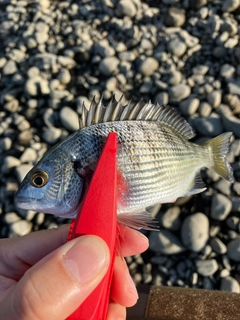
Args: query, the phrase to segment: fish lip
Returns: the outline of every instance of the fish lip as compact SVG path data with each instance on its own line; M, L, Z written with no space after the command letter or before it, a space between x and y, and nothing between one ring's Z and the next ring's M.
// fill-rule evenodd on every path
M16 196L15 198L15 202L17 205L21 204L19 205L26 203L24 204L28 204L30 202L35 203L39 201L39 199L33 198L29 198L28 196L28 198L20 196Z

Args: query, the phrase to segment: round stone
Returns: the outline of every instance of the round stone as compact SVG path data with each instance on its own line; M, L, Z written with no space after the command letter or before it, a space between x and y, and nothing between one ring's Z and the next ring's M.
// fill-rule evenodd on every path
M32 148L26 148L24 152L21 156L20 159L21 163L31 162L35 162L37 158L37 155L36 150L35 150Z
M192 115L194 115L196 113L200 103L200 100L198 98L190 97L185 100L180 102L179 107L179 108L183 115L187 116Z
M187 48L187 46L184 42L177 38L174 38L168 42L168 51L174 55L178 57L181 57L185 52Z
M19 166L15 169L16 171L17 177L19 182L22 182L27 173L32 169L32 165L28 164L24 164Z
M222 11L225 12L232 12L236 10L238 8L239 8L240 5L239 0L226 0L222 2Z
M195 130L204 136L215 137L220 134L223 133L223 129L222 122L219 116L215 117L209 116L211 117L197 117L193 119L193 123Z
M205 246L208 240L209 236L209 222L207 216L202 213L196 213L185 218L185 219L182 224L181 229L181 239L186 248L192 251L197 252L201 251Z
M68 130L74 132L78 130L79 128L79 120L78 115L75 111L68 107L63 107L60 112L60 120L63 126Z
M229 78L233 77L235 72L235 68L231 65L227 64L223 64L225 65L221 66L220 73L221 76L225 78Z
M174 206L166 211L161 217L161 222L163 227L167 229L174 230L178 230L181 224L180 217L181 210L180 209L178 206Z
M169 231L165 230L161 230L161 232L156 232L154 231L150 232L149 239L149 244L150 242L149 249L151 250L158 253L169 254L176 254L185 251L185 249L178 238L172 233Z
M167 13L165 17L165 24L170 27L179 27L183 25L185 21L185 13L181 10L175 7L170 7L172 8L169 8Z
M32 223L28 221L24 220L20 220L11 224L11 229L12 233L18 236L23 236L31 232L32 228Z
M159 93L155 96L155 97L154 101L160 105L167 105L169 100L168 93L166 92L161 92Z
M134 3L130 0L120 0L117 4L115 12L118 17L120 17L127 16L132 18L136 15L137 11L135 6Z
M240 293L240 287L238 281L230 276L226 277L221 280L220 290L230 292Z
M221 221L225 220L231 211L232 205L231 200L227 197L221 194L214 194L212 198L211 212L210 215L212 219L216 220Z
M229 258L233 260L233 261L240 262L240 238L236 238L238 239L235 239L229 242L227 246L227 251Z
M67 69L62 69L58 75L57 78L60 82L60 83L64 84L68 84L71 80L71 76L69 70Z
M50 127L52 128L48 128L43 131L43 137L44 141L50 144L54 144L58 141L60 137L62 132L61 129L56 128L54 127Z
M99 70L103 75L108 76L115 75L118 71L119 59L115 57L107 57L102 60L101 61L99 65Z
M218 254L225 254L227 252L227 248L226 246L219 238L215 237L210 240L210 246L212 247L213 251L217 253Z
M207 277L212 276L218 269L218 264L216 260L214 259L210 259L208 260L197 260L196 263L196 267L198 274L203 275L201 276Z
M221 104L222 96L222 92L220 90L216 90L214 91L213 91L207 94L207 100L208 102L212 107L216 109Z
M145 76L150 76L159 68L159 64L157 60L156 59L151 57L146 57L148 58L144 59L140 66L139 70L141 74L143 74Z
M179 84L174 86L173 86L169 88L169 94L170 100L176 101L177 102L185 99L190 95L191 91L190 87L188 85L184 84Z
M9 60L4 66L2 71L3 75L11 75L17 72L18 71L17 68L15 61L11 60Z
M30 130L25 130L23 131L18 135L18 139L21 145L28 145L30 142L32 138L32 134Z
M21 164L20 160L15 157L11 156L6 156L3 160L2 171L5 172L3 171L9 172L11 168L17 167Z

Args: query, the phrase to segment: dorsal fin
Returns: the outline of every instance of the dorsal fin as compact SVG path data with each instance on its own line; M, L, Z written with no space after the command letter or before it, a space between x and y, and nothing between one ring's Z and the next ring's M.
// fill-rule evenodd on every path
M114 95L106 107L102 104L102 96L97 103L94 97L88 110L83 103L79 121L81 130L84 127L105 122L122 121L132 120L153 121L165 123L174 128L186 138L189 139L195 136L194 131L184 118L183 118L172 108L168 106L161 106L157 103L152 105L151 101L145 103L142 99L134 104L131 99L125 106L122 102L123 95L117 102Z

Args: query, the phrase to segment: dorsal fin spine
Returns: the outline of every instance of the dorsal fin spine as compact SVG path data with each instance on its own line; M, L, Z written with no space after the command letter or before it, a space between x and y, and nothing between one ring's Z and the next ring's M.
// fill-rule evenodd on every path
M161 106L158 104L152 104L151 101L144 103L142 99L133 104L130 100L125 107L122 103L123 96L117 101L113 94L112 98L106 107L103 105L102 101L103 97L102 96L97 104L94 96L88 111L84 104L82 106L80 121L81 128L95 124L107 122L134 120L143 121L153 121L165 124L172 127L180 133L184 138L189 139L195 136L194 132L190 125L173 109L168 106Z

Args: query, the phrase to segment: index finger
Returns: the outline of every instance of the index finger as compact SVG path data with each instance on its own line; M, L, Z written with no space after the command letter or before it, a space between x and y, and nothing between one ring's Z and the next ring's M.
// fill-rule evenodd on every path
M67 242L67 238L69 229L69 225L64 225L56 229L43 230L31 233L25 236L17 238L8 239L4 239L0 240L0 274L5 276L17 280L25 273L27 269L36 263L44 257L62 245Z

